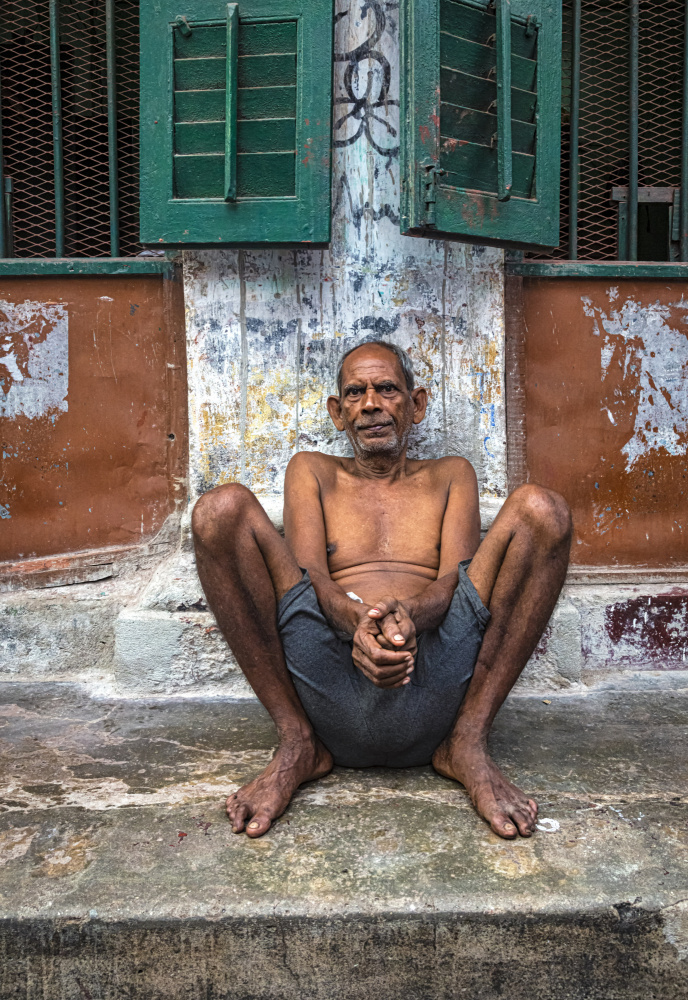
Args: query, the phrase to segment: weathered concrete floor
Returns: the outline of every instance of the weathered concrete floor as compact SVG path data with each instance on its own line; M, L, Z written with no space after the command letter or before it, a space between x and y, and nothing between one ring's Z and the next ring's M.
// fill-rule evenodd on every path
M275 734L263 710L250 703L199 701L93 702L69 685L3 685L0 695L0 998L242 998L518 998L683 998L688 992L688 692L637 693L513 698L498 717L492 751L509 776L539 799L544 828L530 840L500 841L476 815L462 789L428 769L339 771L300 791L289 810L266 837L256 841L232 834L223 813L223 798L266 765Z

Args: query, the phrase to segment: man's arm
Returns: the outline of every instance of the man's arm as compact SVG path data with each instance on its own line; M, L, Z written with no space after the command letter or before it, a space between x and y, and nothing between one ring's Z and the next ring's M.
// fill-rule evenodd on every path
M440 563L437 580L418 595L399 602L386 599L376 604L377 615L374 608L369 615L381 623L383 633L390 643L390 648L401 648L401 643L392 639L395 630L407 640L411 631L411 623L417 633L436 628L441 624L448 610L458 582L458 562L473 557L480 541L480 519L477 477L471 464L464 458L453 457L443 460L449 467L449 485L440 538Z
M285 479L285 493L284 516L285 538L299 565L308 571L321 608L329 624L339 632L353 635L361 619L370 606L352 601L340 586L331 579L328 567L326 533L320 493L320 484L315 471L320 455L300 451L288 463Z

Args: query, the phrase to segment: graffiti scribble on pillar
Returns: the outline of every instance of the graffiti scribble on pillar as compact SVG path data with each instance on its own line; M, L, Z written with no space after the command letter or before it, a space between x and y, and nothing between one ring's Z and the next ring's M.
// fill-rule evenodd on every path
M365 0L360 11L361 20L366 19L370 33L359 45L347 52L334 54L335 62L344 63L345 67L340 83L340 96L334 97L335 111L334 132L344 131L344 137L334 139L334 146L342 147L354 144L363 134L377 152L391 159L399 154L398 128L392 118L392 109L398 109L399 100L390 98L391 71L390 62L378 46L388 25L386 12L399 8L397 3L382 3L377 0ZM350 15L348 10L335 15L337 21Z

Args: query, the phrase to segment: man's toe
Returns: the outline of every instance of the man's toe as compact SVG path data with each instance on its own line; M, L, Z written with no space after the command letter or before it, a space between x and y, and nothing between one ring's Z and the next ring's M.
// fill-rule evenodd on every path
M230 814L233 832L238 833L243 831L249 812L248 806L243 803L238 803Z
M246 827L246 832L249 837L254 838L262 836L271 827L272 818L265 813L256 813Z
M515 810L512 815L515 823L521 836L530 837L532 834L534 826L534 820L528 813Z
M509 839L513 839L517 834L517 829L509 816L505 812L500 812L491 817L490 824L495 833L500 836Z

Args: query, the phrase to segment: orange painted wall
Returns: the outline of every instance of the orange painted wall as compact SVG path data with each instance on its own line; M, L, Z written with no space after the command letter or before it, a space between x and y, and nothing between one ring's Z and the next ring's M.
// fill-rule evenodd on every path
M0 279L0 402L4 399L5 416L0 418L2 461L0 468L0 560L16 560L103 546L137 543L154 535L177 502L186 496L187 431L183 301L182 282L156 276L116 277L75 277Z
M572 558L578 565L668 567L688 564L688 298L684 284L656 281L626 281L599 279L522 279L522 318L510 317L511 335L521 336L521 382L524 398L525 478L559 490L573 508L575 531Z

